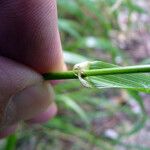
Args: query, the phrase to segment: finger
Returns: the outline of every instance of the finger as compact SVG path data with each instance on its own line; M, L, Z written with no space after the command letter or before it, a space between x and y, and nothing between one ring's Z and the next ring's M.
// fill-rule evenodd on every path
M36 115L46 110L52 102L54 98L53 90L52 89L49 84L49 83L43 81L42 77L38 74L24 66L2 57L0 57L0 109L0 127L1 129L11 125L21 120L24 120L32 118Z
M57 107L55 103L52 103L47 110L39 114L33 118L29 120L25 121L29 124L46 123L44 122L46 122L55 116L57 112Z
M31 67L40 73L44 73L50 71L57 71L63 70L64 64L62 54L62 50L61 45L60 38L57 25L57 15L56 0L3 0L0 3L0 55L10 58L27 65Z

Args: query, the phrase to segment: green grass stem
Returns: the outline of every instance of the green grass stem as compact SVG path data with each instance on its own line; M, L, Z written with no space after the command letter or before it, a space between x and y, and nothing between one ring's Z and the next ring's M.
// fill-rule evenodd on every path
M141 73L150 73L150 65L138 65L136 66L117 67L113 68L98 69L86 70L82 71L82 77L93 76L106 75L123 74ZM72 79L76 79L78 78L75 73L75 71L68 71L64 72L60 72L48 73L43 74L44 79L47 80L55 80ZM76 72L77 74L77 71Z

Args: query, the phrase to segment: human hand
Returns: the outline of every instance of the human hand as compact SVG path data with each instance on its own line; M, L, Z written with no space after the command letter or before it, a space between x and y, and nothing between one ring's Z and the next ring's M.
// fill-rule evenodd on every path
M52 88L48 82L43 81L41 74L47 72L61 71L65 69L62 54L60 38L57 26L57 15L56 0L1 0L0 3L0 130L0 138L8 135L14 132L19 121L24 120L29 123L37 123L44 122L53 117L56 113L57 109L55 103L53 102L54 96Z

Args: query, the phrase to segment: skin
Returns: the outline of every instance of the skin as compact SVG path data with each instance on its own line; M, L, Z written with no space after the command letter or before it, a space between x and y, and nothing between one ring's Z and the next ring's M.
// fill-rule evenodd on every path
M56 104L54 102L54 93L52 88L49 82L43 81L41 74L48 72L61 71L65 70L59 33L57 25L57 13L56 0L1 0L0 3L0 139L12 133L16 130L18 124L22 119L28 123L40 123L45 122L51 118L56 114L57 110Z

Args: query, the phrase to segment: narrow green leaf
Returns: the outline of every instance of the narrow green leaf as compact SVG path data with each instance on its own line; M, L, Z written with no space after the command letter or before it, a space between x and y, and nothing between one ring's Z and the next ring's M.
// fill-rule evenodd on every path
M85 62L83 61L88 61L89 59L83 56L72 52L64 51L64 59L66 63L76 65L74 64Z
M11 135L7 138L5 149L6 150L15 150L16 148L16 146L17 138L15 134Z
M64 96L60 95L62 96L57 96L57 99L60 101L64 102L66 106L70 108L79 115L80 118L87 124L89 124L89 121L87 116L84 110L73 100L69 97L65 96Z
M137 122L134 126L132 130L127 134L130 135L131 135L138 132L139 131L143 128L148 118L146 112L144 105L143 99L141 97L138 92L134 91L128 90L128 94L132 97L133 97L135 101L139 104L140 107L142 112L141 111L141 116Z
M107 75L93 76L89 76L85 78L84 79L90 84L94 87L101 88L99 89L106 88L119 88L135 90L143 92L150 93L150 75L149 73L145 74L141 73L136 73L132 74L125 74ZM111 64L99 61L95 61L95 62L89 64L89 69L98 69L111 68L118 67L118 66Z
M77 28L79 28L77 23L73 21L65 19L59 19L58 22L59 29L66 32L72 36L76 38L79 38L80 36L80 35L77 30Z

